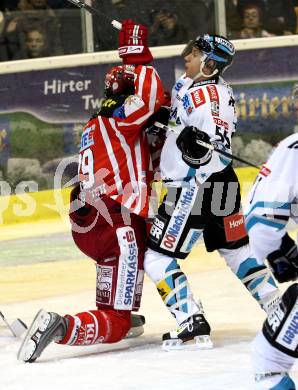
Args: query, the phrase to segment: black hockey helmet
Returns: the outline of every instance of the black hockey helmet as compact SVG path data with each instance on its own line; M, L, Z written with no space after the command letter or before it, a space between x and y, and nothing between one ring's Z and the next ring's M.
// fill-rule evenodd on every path
M195 40L191 40L187 45L183 51L182 56L184 57L190 54L193 48L196 48L202 51L204 54L203 62L206 64L210 60L214 60L216 63L217 74L221 74L227 67L231 65L233 58L235 54L235 49L233 43L226 38L222 36L218 35L213 35L205 34L202 36L198 36Z

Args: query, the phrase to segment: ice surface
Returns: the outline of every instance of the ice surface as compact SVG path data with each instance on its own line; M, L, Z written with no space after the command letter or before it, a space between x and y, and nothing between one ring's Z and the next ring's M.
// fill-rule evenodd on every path
M44 352L41 358L35 364L26 364L16 361L16 354L21 341L13 338L4 327L0 326L0 390L45 390L158 389L244 390L253 389L253 377L250 362L250 343L257 331L261 326L264 314L241 284L229 270L220 266L214 269L207 269L202 272L194 272L195 265L189 273L189 279L193 287L194 295L201 298L213 330L214 349L202 351L181 351L165 352L160 349L160 335L174 327L175 323L164 307L151 282L146 279L144 288L143 303L141 313L145 314L147 322L144 335L136 339L124 341L114 345L98 345L86 347L75 347L52 344ZM90 290L82 293L6 305L2 305L1 309L10 321L17 317L29 324L37 311L42 307L47 310L73 314L86 309L93 309L94 291ZM292 376L298 383L298 372L294 369Z

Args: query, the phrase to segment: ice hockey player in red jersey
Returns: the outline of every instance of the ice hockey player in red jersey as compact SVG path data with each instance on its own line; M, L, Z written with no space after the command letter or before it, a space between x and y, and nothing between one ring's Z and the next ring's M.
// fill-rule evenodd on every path
M91 310L73 315L60 316L59 314L42 310L35 317L18 353L18 359L27 362L35 361L50 342L54 341L60 344L77 345L89 345L99 343L116 343L127 335L131 326L131 311L140 308L144 272L143 265L146 241L146 218L149 214L150 184L152 177L152 166L146 134L142 131L148 119L161 107L164 97L163 86L155 69L147 64L153 59L147 44L147 28L128 20L123 22L119 38L119 54L123 61L123 65L112 69L106 76L105 89L106 98L99 113L88 122L83 131L79 156L79 177L80 185L74 188L71 194L70 216L74 241L82 251L96 262L97 279L96 290L96 310Z

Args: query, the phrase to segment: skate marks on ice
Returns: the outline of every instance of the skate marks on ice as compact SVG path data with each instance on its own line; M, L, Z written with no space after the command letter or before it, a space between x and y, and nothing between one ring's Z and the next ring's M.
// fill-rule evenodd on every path
M74 347L72 346L52 344L46 348L42 355L34 364L39 363L52 363L59 360L95 357L104 358L108 356L123 354L125 360L131 354L137 354L142 351L144 353L160 355L161 358L167 357L167 354L176 354L179 358L179 352L183 354L188 351L175 351L166 352L161 349L161 334L144 334L134 339L124 340L115 344L100 344L89 346ZM243 329L243 331L230 330L230 334L224 331L214 332L212 339L214 343L214 347L211 351L211 356L215 354L221 349L229 349L232 351L239 346L240 343L244 345L250 343L255 334L254 332L248 332ZM0 333L0 346L4 346L9 351L16 353L21 344L23 338L16 338L12 337L7 334L2 336ZM198 353L202 358L206 351L198 350L193 353Z
M252 389L252 380L250 376L250 364L248 355L249 341L239 341L238 335L234 332L235 337L224 337L222 332L214 332L214 340L215 346L214 350L198 351L176 351L166 352L161 350L160 335L153 333L141 336L137 339L126 340L114 345L99 345L84 347L75 347L52 344L44 352L41 358L32 364L19 363L16 359L16 354L21 341L10 339L11 343L0 349L0 365L4 374L0 378L0 387L9 390L19 390L29 388L33 390L40 390L41 382L43 390L49 390L54 387L65 390L78 390L83 388L89 390L102 388L117 389L163 389L167 387L173 389L240 390ZM250 339L251 335L243 333L240 337Z
M0 346L0 389L11 390L50 390L57 389L67 390L132 389L177 390L253 390L253 378L250 359L250 344L262 323L264 315L258 306L252 299L249 294L226 267L203 272L189 272L194 294L202 299L212 330L214 349L202 351L176 351L166 352L161 349L161 334L175 328L174 321L163 306L153 284L145 280L141 313L146 316L145 334L136 339L126 340L114 345L99 345L84 347L75 347L52 344L44 352L40 359L31 365L17 362L16 356L21 340L17 341L12 338L6 338L5 345ZM61 313L76 313L94 306L94 290L52 297L45 299L35 299L25 302L2 305L1 309L6 313L8 320L19 316L29 325L35 314L40 308ZM292 375L294 380L298 381L298 372L294 370ZM0 336L7 337L7 333L3 334L0 328ZM202 261L208 261L207 257L202 257Z
M54 388L66 390L81 390L116 389L114 390L153 389L163 390L167 388L174 390L188 389L215 390L253 390L253 384L250 360L250 343L256 332L242 328L213 330L214 349L202 351L174 351L166 352L161 349L161 331L156 331L156 327L150 320L145 329L145 334L136 339L124 340L117 344L106 345L102 344L83 347L76 347L52 344L46 349L41 357L34 364L17 362L16 356L21 341L0 332L0 365L1 369L0 388L7 390L22 390L26 389L35 390L50 390ZM298 379L298 373L294 371L293 377ZM1 339L6 341L1 346Z

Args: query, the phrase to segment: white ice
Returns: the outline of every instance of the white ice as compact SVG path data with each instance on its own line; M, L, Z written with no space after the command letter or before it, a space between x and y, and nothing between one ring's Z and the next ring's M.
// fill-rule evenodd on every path
M145 334L137 339L123 341L114 345L98 345L87 347L75 347L52 344L44 352L42 356L36 363L26 364L16 361L16 354L21 341L10 336L6 328L0 327L0 390L51 390L156 389L246 390L254 388L252 371L250 361L250 347L251 341L261 325L265 315L228 268L220 266L197 273L194 266L188 274L195 296L202 299L208 319L213 329L212 335L215 346L213 350L197 351L182 351L166 352L160 349L160 335L176 326L174 321L164 307L154 287L149 280L145 281L142 310L140 312L146 316ZM40 308L65 314L69 313L74 314L80 311L94 308L94 290L78 294L0 306L10 321L18 317L29 323ZM292 377L298 383L298 368L292 372Z

